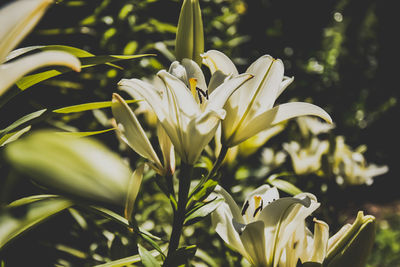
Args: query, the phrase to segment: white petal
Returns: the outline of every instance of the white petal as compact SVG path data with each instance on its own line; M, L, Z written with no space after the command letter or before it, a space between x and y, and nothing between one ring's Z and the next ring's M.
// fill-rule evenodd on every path
M205 110L206 109L219 109L223 108L228 99L232 94L234 92L240 87L241 87L245 86L253 77L252 75L248 74L241 74L223 83L212 92L209 97L209 101L206 104ZM243 89L241 88L238 90Z
M225 202L228 206L231 213L234 219L240 223L244 223L243 219L241 215L241 212L239 208L235 202L230 194L224 189L221 186L217 185L214 191L219 194L223 197Z
M239 235L233 226L232 222L233 218L232 215L232 211L227 203L228 202L224 202L219 205L215 211L211 213L211 219L213 228L226 243L234 248L245 257L248 257L248 255L244 248Z
M160 146L163 156L164 168L168 168L166 169L172 174L174 173L175 169L175 154L174 147L169 137L162 126L159 123L157 126L157 135Z
M290 77L284 76L282 81L279 87L279 89L277 93L276 98L278 98L285 89L294 81L294 77Z
M18 0L20 1L15 1L7 5L0 9L0 63L2 63L9 52L20 43L25 36L29 33L43 15L47 8L53 1L49 0Z
M196 115L200 113L200 109L188 87L180 80L176 77L169 73L164 70L162 70L157 73L157 76L161 78L164 82L166 86L167 90L167 94L170 98L169 106L176 106L176 109L185 114L185 116L191 117Z
M193 78L195 78L197 81L197 87L198 87L204 91L208 90L207 89L207 87L205 79L203 72L199 66L195 61L186 58L182 60L182 64L186 70L187 75L188 79Z
M292 102L279 105L261 114L249 121L241 125L234 137L231 141L232 146L236 145L247 139L261 131L266 129L274 125L289 119L301 116L310 115L318 116L331 124L332 120L328 113L327 113L321 108L315 105L307 103L301 102Z
M249 108L252 108L260 109L264 110L272 107L277 97L278 92L283 78L284 69L282 61L273 59L271 56L266 55L261 57L256 61L245 71L252 74L256 77L246 85L252 88L248 101L244 96L240 96L244 103L248 102L249 105L255 105Z
M76 71L80 71L80 61L74 56L68 53L59 51L45 51L33 55L22 57L22 58L6 64L0 65L0 96L12 85L26 74L36 69L47 66L58 65L65 66L70 68Z
M315 224L314 225L314 234L313 249L313 253L309 261L315 262L322 263L326 256L328 248L329 232L329 227L325 222L318 220L314 219Z
M238 75L238 72L234 64L226 55L219 51L215 50L210 50L205 53L201 55L203 59L203 64L205 64L210 70L211 74L213 74L218 70L222 71L224 74L229 75Z
M160 161L150 142L145 133L142 127L136 117L132 111L120 95L114 93L112 100L112 112L118 124L121 124L124 128L119 130L124 137L125 135L124 141L136 152L143 157L151 161L162 171L162 166Z
M249 261L255 266L268 266L265 253L266 249L266 242L264 232L264 223L261 221L256 221L246 225L244 230L240 236L242 243L245 249L250 256Z

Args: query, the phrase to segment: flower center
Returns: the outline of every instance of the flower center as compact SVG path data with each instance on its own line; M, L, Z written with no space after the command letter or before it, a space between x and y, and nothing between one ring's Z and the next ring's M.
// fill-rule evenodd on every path
M198 98L199 105L203 103L203 97L207 100L209 99L208 90L209 89L204 90L198 87L197 86L197 79L193 78L190 78L189 80L189 84L191 92L194 98L197 100L196 95Z

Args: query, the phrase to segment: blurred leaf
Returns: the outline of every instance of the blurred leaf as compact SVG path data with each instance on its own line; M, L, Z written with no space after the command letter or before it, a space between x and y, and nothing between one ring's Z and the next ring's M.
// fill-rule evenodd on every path
M88 103L70 106L54 110L53 111L53 112L58 113L68 114L69 113L79 112L97 109L111 107L112 103L112 101L105 101L103 102L98 102ZM129 104L134 103L140 101L138 100L126 100L128 101L124 101Z
M73 204L70 200L67 200L58 196L50 195L39 195L20 199L10 204L4 209L0 211L0 249L11 240L17 237L51 216L69 207ZM17 216L13 215L17 212Z
M139 254L141 258L142 262L145 267L154 267L161 266L159 263L152 254L148 251L142 246L139 244L138 243Z
M0 136L1 136L8 133L9 132L29 121L34 119L42 115L46 110L47 109L44 109L37 111L24 116L13 123L4 129L2 130L0 130Z
M5 153L9 162L17 169L33 178L36 182L49 188L68 195L95 201L111 203L124 206L127 191L126 190L131 173L129 166L115 153L110 150L102 144L94 139L86 138L79 138L57 134L50 131L39 131L24 138L22 138L6 146Z
M40 50L44 51L49 50L64 51L76 56L80 59L82 66L80 67L85 68L101 64L105 64L109 65L113 67L122 68L110 63L113 62L129 59L133 59L152 55L154 54L130 55L106 55L96 56L84 50L77 48L68 46L58 45L49 45L47 46L34 46L22 48L14 51L12 53L7 59L11 59L26 53L31 52L35 50ZM20 79L16 84L21 91L22 91L42 81L59 75L68 72L72 70L65 68L59 67L53 69L41 72L34 74L28 75Z
M279 179L275 178L276 179L268 179L267 182L281 190L293 196L301 193L303 192L297 187L291 183L284 180Z
M223 198L219 198L206 203L202 203L199 207L196 207L190 211L189 212L185 220L184 224L185 226L190 225L199 221L212 212L223 202Z

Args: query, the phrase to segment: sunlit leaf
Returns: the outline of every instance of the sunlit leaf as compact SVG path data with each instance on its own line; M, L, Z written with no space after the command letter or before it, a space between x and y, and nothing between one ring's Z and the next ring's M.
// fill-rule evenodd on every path
M154 256L142 246L139 244L138 243L139 252L140 258L141 256L142 264L146 267L154 267L161 266Z
M190 211L188 216L187 216L185 220L184 225L190 225L199 221L208 215L212 212L224 201L221 197L220 199L216 199L200 206L201 207L196 208L192 211Z
M22 135L31 129L31 126L28 126L18 131L13 132L5 134L5 135L0 138L0 147L5 145L16 140Z
M37 111L24 116L13 123L4 129L2 130L0 130L0 135L4 135L27 122L36 118L42 115L46 110L47 109L44 109Z
M148 56L155 55L153 54L131 55L103 55L97 56L90 53L84 50L77 48L68 46L58 45L49 45L47 46L35 46L22 48L14 51L12 53L7 59L12 59L23 54L37 50L48 51L62 51L67 52L79 58L81 62L82 66L80 67L85 68L101 64L105 64L109 65L113 67L120 68L120 67L110 63L122 60L133 59ZM44 71L34 74L28 75L22 78L16 83L18 87L22 91L40 82L45 80L70 71L70 69L66 68L59 67Z
M0 248L7 244L8 242L29 230L46 219L67 208L73 205L72 201L53 195L44 195L40 196L37 196L21 199L9 205L0 212ZM18 216L14 216L12 212L18 209Z
M88 103L70 106L54 110L53 112L58 113L68 114L69 113L79 112L97 109L111 107L112 103L112 101L106 101L102 102L98 102ZM124 101L129 104L137 102L139 100L126 100L128 101Z
M57 132L57 134L59 134L63 136L80 137L84 137L96 135L108 132L115 130L115 128L110 128L108 129L96 131L77 132Z

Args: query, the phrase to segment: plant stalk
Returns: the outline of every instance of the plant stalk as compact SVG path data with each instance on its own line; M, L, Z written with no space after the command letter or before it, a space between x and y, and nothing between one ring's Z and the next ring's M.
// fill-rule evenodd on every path
M174 213L173 227L170 239L168 252L167 259L178 249L179 245L180 237L181 237L186 213L186 207L188 199L188 195L193 172L193 166L185 164L181 164L181 172L179 175L179 186L178 199L177 210L175 214Z

